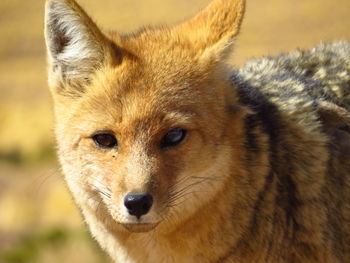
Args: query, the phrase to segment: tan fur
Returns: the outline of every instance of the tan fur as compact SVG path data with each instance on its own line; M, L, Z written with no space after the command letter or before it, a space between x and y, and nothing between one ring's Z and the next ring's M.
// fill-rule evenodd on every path
M130 36L121 36L116 33L105 36L81 8L72 0L48 0L46 4L46 39L49 61L49 83L55 103L56 129L59 156L68 186L92 233L103 249L117 262L281 262L342 262L341 257L349 256L349 250L340 256L335 254L333 247L338 237L328 238L327 216L329 212L321 200L329 154L326 146L329 137L337 133L333 127L328 133L320 132L317 118L311 105L305 107L305 112L310 111L310 117L301 119L293 113L298 100L283 110L283 125L288 128L288 134L280 131L286 145L293 145L294 163L309 161L308 167L296 166L297 193L304 205L292 211L296 226L291 224L285 214L288 205L275 205L284 201L286 192L280 191L281 177L270 174L270 137L262 126L253 127L249 132L254 135L262 151L255 153L246 146L246 118L257 113L241 102L228 77L231 69L224 63L240 27L244 11L244 0L215 0L197 16L175 27L148 29ZM155 201L150 212L143 216L141 222L129 215L123 205L123 197L130 192L150 192ZM159 142L169 130L178 127L189 130L185 140L174 148L162 149ZM119 144L118 149L99 149L91 138L102 130L115 134ZM340 109L321 103L319 109L326 123L329 115L339 116L341 122L348 116ZM305 134L303 123L311 122ZM332 190L326 194L329 199L336 193ZM247 168L247 156L253 157ZM276 153L283 159L283 151ZM348 213L348 205L343 210Z

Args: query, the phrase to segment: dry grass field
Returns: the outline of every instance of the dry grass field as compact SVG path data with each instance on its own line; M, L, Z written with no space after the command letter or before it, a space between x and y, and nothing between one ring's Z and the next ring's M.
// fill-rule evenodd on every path
M46 83L45 52L43 34L44 0L0 0L0 263L108 262L90 238L65 188L54 153L53 122L50 97ZM276 54L300 48L309 48L322 41L343 40L350 40L350 0L247 0L246 16L241 33L236 42L235 52L232 56L232 64L236 66L242 65L249 58ZM115 30L122 33L133 31L145 25L173 24L189 17L206 5L211 0L77 0L92 16L102 28Z

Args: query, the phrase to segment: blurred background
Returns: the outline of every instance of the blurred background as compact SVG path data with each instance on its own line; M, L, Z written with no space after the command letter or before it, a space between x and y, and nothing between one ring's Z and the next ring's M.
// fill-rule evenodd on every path
M65 187L55 155L54 144L52 105L46 82L45 50L43 35L44 0L0 0L0 263L10 263L99 262L109 262L90 237ZM249 58L276 54L300 48L309 48L322 41L343 40L350 40L350 0L247 0L247 10L241 33L236 42L235 52L232 56L232 64L239 67ZM173 24L190 17L211 1L209 0L80 0L78 1L103 29L112 29L122 33L133 31L144 25Z

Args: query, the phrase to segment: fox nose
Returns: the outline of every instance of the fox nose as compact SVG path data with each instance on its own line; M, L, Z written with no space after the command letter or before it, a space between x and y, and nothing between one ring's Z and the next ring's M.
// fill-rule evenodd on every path
M124 200L124 204L127 209L129 214L132 215L136 216L138 219L143 215L147 214L152 206L153 202L153 196L147 193L130 193L125 196Z

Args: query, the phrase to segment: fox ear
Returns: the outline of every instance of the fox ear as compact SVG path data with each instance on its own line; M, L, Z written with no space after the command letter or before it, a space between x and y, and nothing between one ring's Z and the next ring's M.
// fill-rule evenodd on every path
M241 23L243 18L245 7L245 0L213 0L211 4L191 20L185 22L177 27L180 31L184 32L197 49L203 51L207 54L217 55L221 56L226 54L229 52L233 42L234 37L239 33Z
M107 40L98 28L78 4L73 0L46 0L45 27L45 36L48 53L49 67L49 78L50 86L66 88L66 86L75 87L75 89L68 92L82 91L82 87L89 82L91 74L101 67L105 60L108 50L108 45Z

